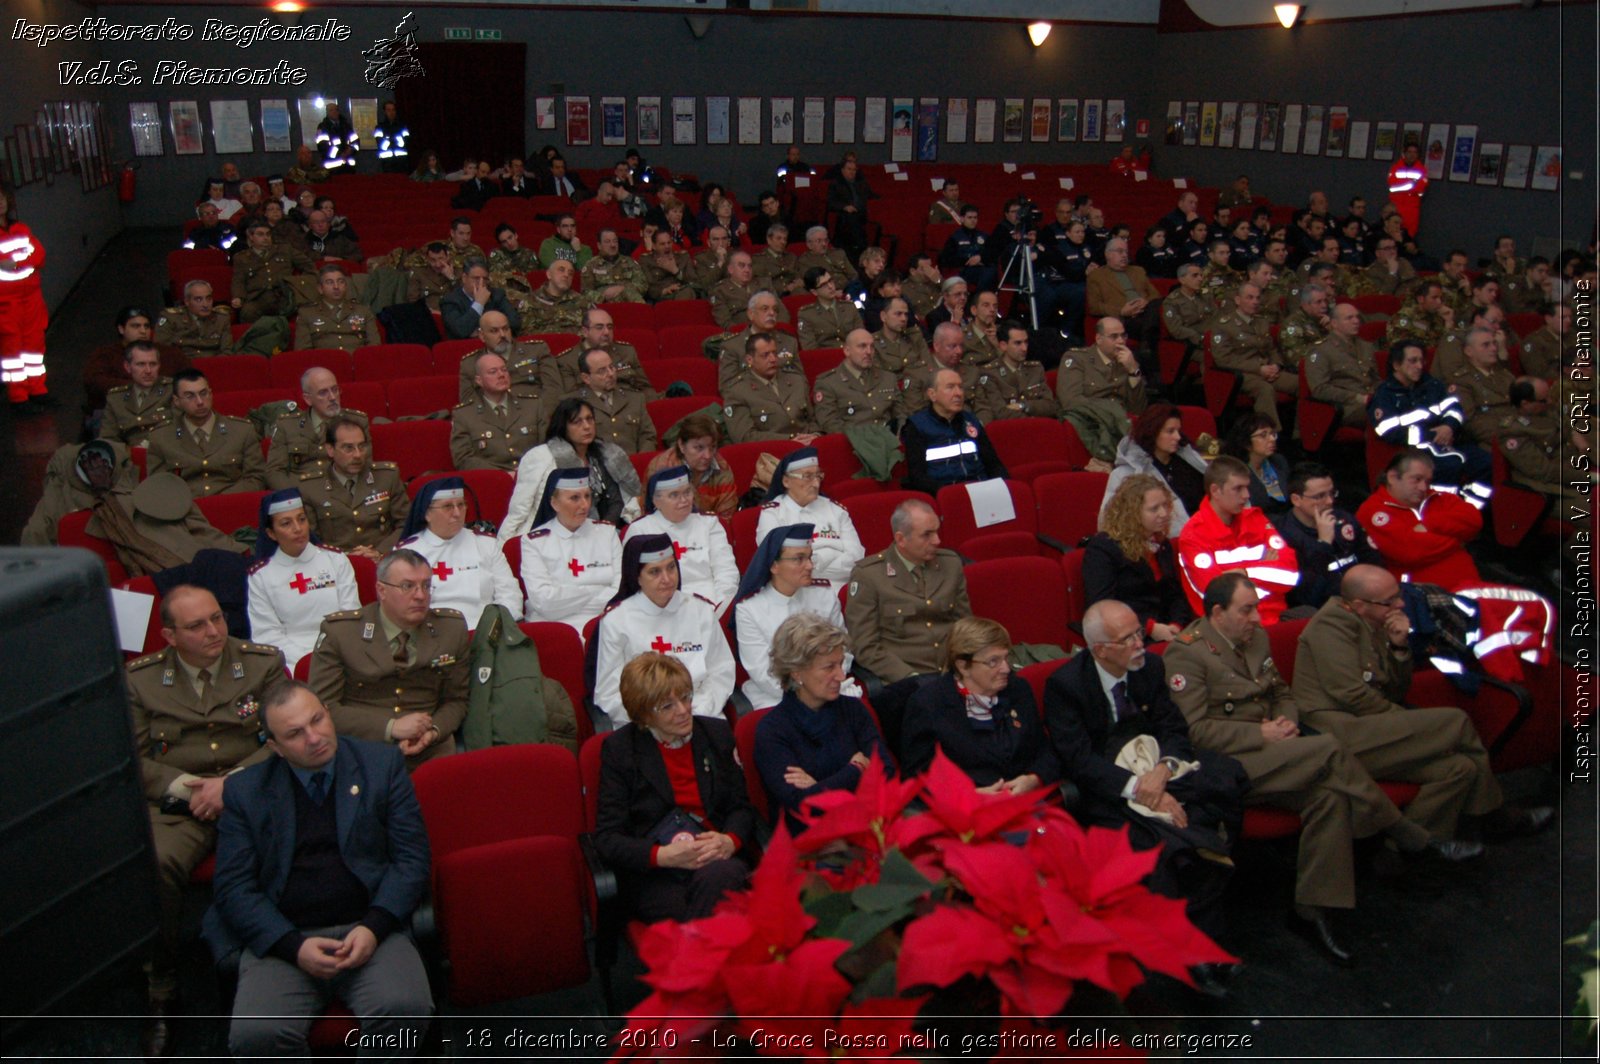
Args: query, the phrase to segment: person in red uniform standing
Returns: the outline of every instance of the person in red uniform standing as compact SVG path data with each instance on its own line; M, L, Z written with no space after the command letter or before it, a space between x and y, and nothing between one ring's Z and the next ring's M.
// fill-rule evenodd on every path
M15 194L9 183L0 182L0 375L12 404L22 403L47 394L44 346L48 315L40 287L40 273L46 254L27 226L16 220Z
M1177 549L1185 593L1197 614L1204 614L1203 599L1207 585L1221 573L1241 569L1258 591L1261 623L1276 624L1286 606L1286 595L1299 583L1299 558L1260 508L1249 506L1250 470L1240 460L1223 455L1212 462L1205 475L1206 497L1178 534Z
M1387 561L1389 569L1398 579L1438 585L1453 591L1481 582L1476 565L1465 546L1480 533L1484 524L1479 510L1456 494L1432 489L1433 459L1424 451L1408 448L1396 454L1386 469L1383 481L1357 511L1357 518Z
M1396 208L1407 232L1415 236L1419 230L1421 202L1428 184L1426 167L1421 159L1419 146L1413 141L1408 141L1403 148L1401 158L1394 163L1388 174L1388 187L1391 202Z

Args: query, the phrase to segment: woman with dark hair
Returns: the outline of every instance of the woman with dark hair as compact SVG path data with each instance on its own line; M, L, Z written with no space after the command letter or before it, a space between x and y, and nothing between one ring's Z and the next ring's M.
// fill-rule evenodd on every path
M619 728L630 720L619 691L619 677L624 665L639 654L662 649L684 663L693 681L693 711L697 716L720 717L734 686L735 662L712 605L697 596L681 591L674 543L668 535L652 534L637 537L623 547L620 587L600 620L591 644L594 667L590 685L595 705Z
M1181 416L1176 406L1158 403L1149 407L1135 422L1128 435L1119 442L1115 461L1100 508L1102 516L1123 480L1135 474L1146 473L1159 477L1174 494L1169 536L1175 539L1183 525L1205 497L1204 479L1207 462L1184 436Z
M724 896L743 887L758 856L755 843L756 820L736 758L732 731L724 720L693 713L693 681L681 660L661 653L645 652L620 665L617 685L626 720L602 743L595 840L600 857L619 872L627 915L647 923L665 919L683 921L707 917Z
M696 507L700 512L720 517L731 517L738 507L738 492L731 473L718 456L717 449L723 438L720 424L708 414L698 411L686 416L668 430L662 440L666 449L652 458L646 469L646 478L651 477L662 469L680 466L687 468L696 494Z
M1150 227L1146 231L1144 243L1139 249L1136 256L1136 264L1145 270L1149 277L1154 278L1175 279L1177 268L1182 260L1179 251L1168 244L1167 231L1164 226L1158 224Z
M813 580L812 525L795 524L773 528L764 538L742 580L735 601L734 631L739 659L749 677L741 690L754 709L775 705L782 696L782 687L770 668L770 651L773 635L786 619L800 613L810 613L839 626L845 624L836 587L826 580ZM844 668L849 669L851 662L847 654Z
M550 473L558 468L588 468L594 518L622 526L639 515L641 484L628 454L615 444L598 438L594 410L585 400L570 395L559 402L552 411L545 443L528 450L519 461L515 483L506 518L496 536L501 544L534 528L532 518Z
M425 484L412 502L398 547L410 548L428 560L434 569L430 606L458 609L474 628L485 607L492 603L503 606L515 616L522 615L522 592L496 540L466 527L468 508L466 485L461 477L444 477Z
M682 590L699 596L714 604L719 619L728 610L739 586L738 567L722 521L713 515L698 513L695 509L695 492L687 466L661 468L651 476L645 495L646 514L629 525L623 543L644 534L666 534L673 540L677 555Z
M1239 459L1249 467L1251 473L1250 504L1263 510L1270 516L1287 510L1289 506L1287 487L1289 472L1288 460L1277 451L1279 428L1275 422L1263 415L1252 412L1241 416L1235 422L1223 443L1223 453Z
M10 403L18 404L47 395L45 359L45 336L48 323L48 311L42 296L40 274L45 258L44 250L27 225L19 221L14 189L8 182L0 180L0 379L5 383Z
M602 612L619 588L622 550L613 525L590 519L592 501L588 469L581 467L557 469L548 476L532 530L521 540L520 574L527 601L525 619L532 621L559 621L569 624L581 634L588 622Z
M756 529L756 539L760 543L773 528L805 522L815 527L813 543L815 575L841 586L847 581L856 563L862 560L865 552L848 511L821 493L824 477L817 450L810 446L788 453L774 470Z
M1083 562L1083 584L1088 605L1110 598L1124 603L1137 615L1148 642L1165 642L1196 618L1178 575L1175 549L1169 536L1173 495L1164 482L1156 476L1140 473L1124 479L1101 515L1100 529L1086 544Z
M323 548L312 529L299 489L290 488L266 494L260 502L255 558L247 577L247 605L252 641L280 648L290 666L313 651L323 619L330 613L361 608L353 566L344 554Z

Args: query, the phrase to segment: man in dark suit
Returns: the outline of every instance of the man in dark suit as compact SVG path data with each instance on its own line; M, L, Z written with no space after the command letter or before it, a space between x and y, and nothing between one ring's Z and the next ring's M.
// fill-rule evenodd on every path
M1075 812L1086 823L1117 827L1129 823L1131 842L1140 849L1165 844L1149 882L1153 891L1188 900L1188 914L1194 925L1216 940L1226 924L1219 903L1233 869L1227 850L1239 835L1248 776L1235 758L1207 752L1197 754L1190 743L1186 721L1169 696L1161 657L1146 655L1142 626L1132 608L1109 598L1089 607L1082 624L1090 653L1077 655L1053 673L1045 688L1046 723L1065 777L1075 783L1084 797ZM1224 966L1204 963L1191 971L1198 988L1211 997L1226 995ZM1118 757L1132 744L1146 746L1139 757Z
M259 712L268 747L277 756L228 777L218 839L213 908L206 915L205 934L219 959L239 951L239 979L228 1043L235 1057L305 1055L307 1034L318 1015L337 997L360 1017L364 1045L381 1048L394 1058L415 1056L433 1007L428 982L418 951L403 930L424 893L430 876L429 845L420 809L398 748L338 737L328 710L306 684L286 681L268 693Z

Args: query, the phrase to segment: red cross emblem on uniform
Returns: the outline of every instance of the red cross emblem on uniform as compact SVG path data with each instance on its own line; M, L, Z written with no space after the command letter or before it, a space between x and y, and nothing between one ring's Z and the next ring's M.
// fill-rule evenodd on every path
M303 573L297 573L295 579L289 582L289 586L294 589L301 595L306 594L311 588L311 584L304 575Z
M673 545L675 560L680 560L688 552L688 548L674 540Z
M669 653L672 649L672 644L668 642L662 637L658 635L650 645L651 649L659 653Z
M572 574L575 578L584 571L586 567L576 559L571 559L568 563L568 567Z
M441 581L447 581L448 577L454 572L447 564L442 561L433 566L434 575Z

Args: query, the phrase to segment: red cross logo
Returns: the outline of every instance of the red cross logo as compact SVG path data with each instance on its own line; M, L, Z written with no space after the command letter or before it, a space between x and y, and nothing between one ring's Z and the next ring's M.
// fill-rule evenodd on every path
M651 649L659 653L668 653L673 649L672 644L668 642L662 637L658 635L650 645Z
M433 567L433 572L441 582L446 581L450 575L454 572L447 564L442 561Z
M673 545L675 560L680 560L688 552L688 548L674 540Z
M567 567L568 567L575 579L584 571L586 567L576 559L570 559Z
M303 573L297 573L295 579L289 582L289 586L297 591L300 595L304 595L310 590L312 585L306 578Z

